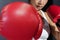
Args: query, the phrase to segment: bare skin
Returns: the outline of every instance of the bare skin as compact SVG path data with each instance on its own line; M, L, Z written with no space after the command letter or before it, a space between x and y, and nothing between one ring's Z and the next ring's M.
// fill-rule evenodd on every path
M45 12L45 15L47 19L46 21L49 23L52 30L52 32L53 36L57 39L55 40L60 40L59 36L60 38L60 31L58 29L56 24L52 21L47 12ZM49 0L31 0L31 4L35 7L39 14L43 17L43 16L40 10L45 6L48 1Z

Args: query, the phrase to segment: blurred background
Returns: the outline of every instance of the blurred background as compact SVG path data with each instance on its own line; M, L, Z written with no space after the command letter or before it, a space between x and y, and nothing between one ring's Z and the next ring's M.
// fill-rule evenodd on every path
M1 8L7 4L12 2L19 1L27 2L28 4L29 0L0 0L0 11L1 9ZM53 4L60 5L60 0L53 0Z
M25 2L29 3L29 0L0 0L0 12L2 8L3 7L7 4L12 2L19 1ZM60 0L53 0L53 4L60 5ZM6 40L6 38L1 35L0 36L0 40Z

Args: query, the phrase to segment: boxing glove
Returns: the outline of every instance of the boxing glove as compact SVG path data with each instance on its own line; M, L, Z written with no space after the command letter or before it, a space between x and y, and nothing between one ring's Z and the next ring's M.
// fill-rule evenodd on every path
M51 5L47 10L48 14L55 24L59 27L60 27L60 6L55 5Z
M2 15L0 13L0 31L1 33L2 23Z
M43 26L43 22L41 17L37 12L34 7L29 4L22 2L14 2L12 3L7 5L3 8L1 12L2 14L3 27L1 31L1 34L6 38L8 39L6 40L32 40L33 36L35 39L38 39L40 36L42 32Z

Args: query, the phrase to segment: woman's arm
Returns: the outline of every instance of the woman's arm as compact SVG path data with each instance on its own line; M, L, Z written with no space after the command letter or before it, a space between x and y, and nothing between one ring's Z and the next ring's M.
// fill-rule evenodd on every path
M55 40L60 40L60 33L56 25L51 19L47 13L45 11L45 15L47 19L46 21L50 24L51 29L52 33L51 31L52 35L57 39ZM37 12L45 19L40 11Z
M44 14L47 19L46 20L50 25L52 29L53 30L59 32L59 31L55 23L52 21L47 12L44 13ZM42 13L40 12L42 11L38 11L39 14L45 19Z
M53 23L53 22L50 17L49 17L47 13L45 13L47 19L49 24L50 24L50 26L52 30L50 31L52 31L52 35L57 39L55 40L60 40L60 32L57 27L55 23Z
M47 21L50 25L52 29L52 30L56 31L60 32L59 31L56 25L51 19L45 11L45 13L46 17L48 21Z

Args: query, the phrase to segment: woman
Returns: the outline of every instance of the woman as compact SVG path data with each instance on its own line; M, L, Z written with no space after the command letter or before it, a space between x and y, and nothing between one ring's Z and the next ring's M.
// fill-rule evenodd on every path
M48 36L49 38L50 30L49 25L46 20L48 19L45 17L45 11L44 13L41 9L45 10L47 7L46 8L42 8L46 5L47 5L48 0L32 0L30 1L32 5L33 5L43 18L44 23L44 27L40 38L38 39L41 40L47 40Z
M38 12L43 17L43 21L44 21L44 27L40 38L39 38L39 40L47 40L48 37L49 37L49 34L50 34L50 28L49 28L49 23L52 29L56 31L58 31L58 29L57 28L56 25L52 21L48 15L46 11L47 8L52 4L52 0L30 0L31 5L32 4L36 9ZM55 29L52 28L55 28ZM44 10L42 11L42 10ZM43 12L43 11L45 11ZM49 40L49 39L48 40Z

